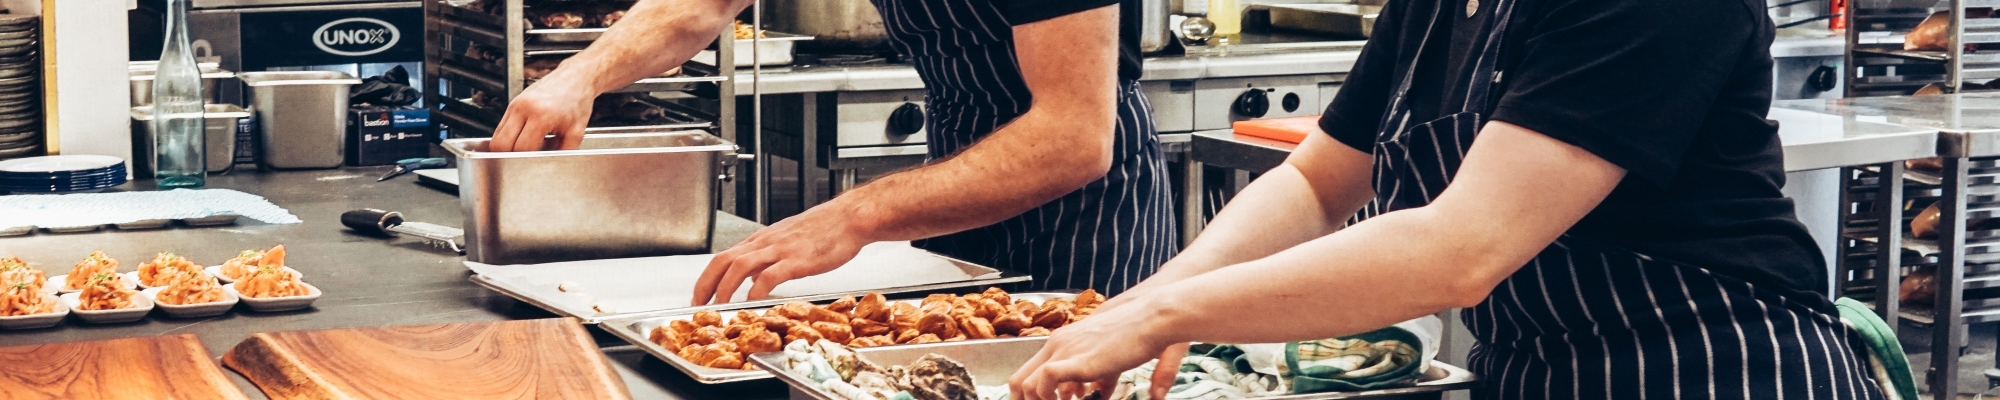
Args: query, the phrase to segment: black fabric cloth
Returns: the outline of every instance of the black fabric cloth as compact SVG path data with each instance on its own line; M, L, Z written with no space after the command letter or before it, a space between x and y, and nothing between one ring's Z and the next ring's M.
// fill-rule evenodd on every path
M1009 25L1016 26L1042 21L1115 4L1120 7L1119 31L1119 74L1122 79L1138 80L1142 73L1142 59L1139 49L1138 39L1140 26L1142 0L1082 0L1076 1L1054 0L993 0L1003 4L1002 11Z
M1775 287L1796 294L1824 292L1825 262L1779 188L1783 185L1782 154L1774 123L1765 119L1770 100L1772 60L1767 52L1775 31L1760 2L1752 0L1520 0L1505 39L1502 82L1491 119L1518 125L1582 148L1628 170L1628 177L1594 210L1568 232L1573 239L1626 248L1642 254L1704 267L1764 287ZM1467 0L1390 0L1346 83L1320 121L1322 128L1339 141L1365 152L1373 149L1391 93L1413 60L1424 58L1411 82L1411 124L1439 118L1466 102L1468 57L1476 55L1492 13L1488 3L1467 17ZM1451 46L1418 47L1427 30L1450 37Z
M1093 289L1112 296L1152 274L1179 249L1165 157L1159 148L1151 109L1136 80L1128 78L1119 81L1112 165L1104 177L1050 202L993 225L913 242L918 247L972 263L1023 272L1034 279L1015 290ZM924 84L926 146L931 160L944 159L965 150L1027 112L1035 102L1017 63L1011 21L1005 18L1008 2L991 0L872 0L883 16L890 46L909 60Z

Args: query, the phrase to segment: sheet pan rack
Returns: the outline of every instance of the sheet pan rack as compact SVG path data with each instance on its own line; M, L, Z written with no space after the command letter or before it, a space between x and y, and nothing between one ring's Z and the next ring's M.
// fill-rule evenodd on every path
M1922 0L1848 0L1844 13L1851 17L1847 37L1848 48L1843 77L1847 88L1846 97L1906 95L1932 83L1942 83L1946 92L1991 89L1975 86L2000 78L2000 18L1968 18L1967 9L1990 8L2000 4L1997 0L1949 0L1942 2ZM1933 4L1939 4L1954 23L1945 31L1952 45L1943 50L1904 50L1906 35L1933 12Z

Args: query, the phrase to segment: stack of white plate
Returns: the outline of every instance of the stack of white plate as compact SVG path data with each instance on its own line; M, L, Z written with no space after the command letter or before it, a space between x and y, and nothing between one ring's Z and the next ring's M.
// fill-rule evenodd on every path
M41 107L42 89L39 44L40 23L38 16L0 14L0 160L39 155L43 154L43 111Z
M127 170L124 160L117 157L94 155L62 155L24 158L0 161L0 192L23 194L42 193L70 193L99 191L126 183Z

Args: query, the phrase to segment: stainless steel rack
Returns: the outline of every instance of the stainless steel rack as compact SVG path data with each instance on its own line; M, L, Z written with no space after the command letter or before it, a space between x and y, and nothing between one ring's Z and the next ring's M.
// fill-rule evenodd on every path
M1904 51L1905 35L1932 13L1933 0L1848 0L1844 14L1851 16L1847 33L1848 51L1843 75L1847 90L1846 97L1906 95L1932 83L1943 83L1947 92L1961 92L1968 82L1979 83L2000 78L2000 18L1967 19L1967 8L1988 8L2000 6L2000 0L1947 0L1945 9L1952 22L1947 30L1951 44L1943 51ZM1986 48L1967 52L1967 45Z
M424 74L445 84L425 85L425 98L433 116L433 126L450 132L451 137L490 137L504 113L505 103L513 100L535 80L529 79L527 65L531 57L564 57L580 52L609 28L543 29L532 26L527 18L531 5L570 6L587 3L602 7L630 7L630 0L549 1L545 0L486 0L499 8L492 13L470 8L467 0L424 0L426 42ZM705 129L732 143L747 143L738 136L737 89L731 81L736 72L733 28L723 28L709 47L718 54L713 65L690 61L683 64L678 75L644 78L612 93L633 93L641 101L661 108L663 116L642 122L605 120L593 121L585 133L608 133ZM718 208L726 212L736 213L738 190L719 190ZM491 53L490 60L466 56L466 50L476 45ZM475 90L493 98L497 103L482 104L471 99Z
M536 0L494 0L497 14L453 4L464 2L452 0L429 0L423 3L428 44L424 64L426 75L444 81L445 85L427 85L426 97L439 126L448 129L453 137L488 137L504 112L504 106L535 81L529 77L527 65L532 57L562 57L579 52L609 28L544 29L531 26L527 17ZM720 122L736 120L735 86L729 82L735 71L732 45L734 38L732 29L724 29L709 47L719 54L715 66L694 62L685 63L677 75L642 79L612 93L645 93L639 100L662 108L664 117L641 122L623 121L593 121L586 133L602 133L688 129L705 129L736 143L736 124ZM496 54L491 61L465 56L468 49L476 46ZM499 107L472 101L474 90L495 98ZM603 6L629 5L629 1L606 0L589 2ZM573 1L547 4L575 5Z

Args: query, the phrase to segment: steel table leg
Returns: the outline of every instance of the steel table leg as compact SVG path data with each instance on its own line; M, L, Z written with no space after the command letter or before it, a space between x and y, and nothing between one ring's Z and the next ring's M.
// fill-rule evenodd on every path
M1875 309L1884 321L1889 321L1892 332L1900 318L1899 301L1899 291L1901 270L1902 226L1901 222L1904 179L1904 164L1900 162L1882 163L1879 169L1874 218L1878 221L1877 227L1876 266L1873 270L1873 282L1876 288Z
M1184 175L1181 184L1182 188L1182 228L1181 243L1184 248L1195 239L1203 229L1206 223L1204 211L1203 198L1206 188L1204 184L1204 171L1203 164L1194 160L1191 153L1187 155L1182 163Z
M1956 344L1961 343L1959 326L1963 324L1963 296L1966 218L1968 213L1965 208L1967 178L1970 163L1967 158L1943 158L1942 194L1940 198L1939 239L1941 248L1936 279L1938 286L1934 303L1934 314L1931 366L1931 389L1935 399L1953 399L1957 398L1959 355Z

